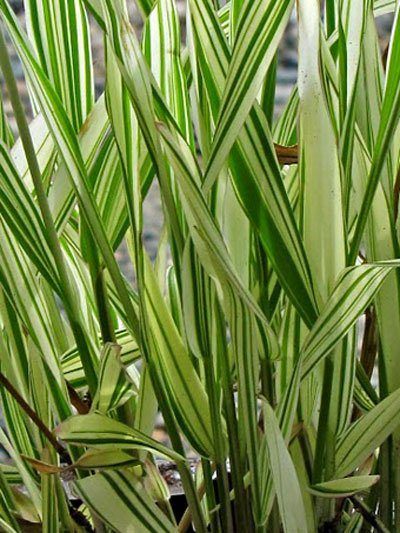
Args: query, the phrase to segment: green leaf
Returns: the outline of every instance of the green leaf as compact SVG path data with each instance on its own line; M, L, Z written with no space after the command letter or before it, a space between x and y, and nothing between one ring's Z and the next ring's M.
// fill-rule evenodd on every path
M323 67L320 63L321 44L320 27L320 11L319 4L313 0L304 0L298 3L299 29L299 80L298 84L299 100L299 162L300 182L302 186L302 224L304 244L309 262L317 300L319 306L325 303L335 280L339 273L345 266L345 250L346 244L344 226L340 169L336 138L330 115L323 83ZM326 177L321 181L321 175Z
M40 64L58 94L77 132L92 108L94 94L90 34L86 13L80 0L72 0L67 3L51 0L25 0L26 18L29 38L33 44Z
M94 469L98 470L122 468L136 466L140 464L140 461L135 457L123 451L112 448L109 450L105 449L99 450L89 450L82 455L76 462L71 465L68 469L87 469L91 470Z
M0 204L2 211L2 216L17 240L30 259L53 288L60 293L59 282L53 259L47 240L47 234L38 209L34 202L33 198L27 190L16 169L6 146L0 140Z
M176 461L180 461L184 460L180 455L139 431L132 428L118 421L98 413L92 413L85 415L72 416L62 423L56 428L56 433L58 437L66 442L82 446L86 446L101 450L106 450L112 448L123 450L137 450L143 449L163 456Z
M15 533L21 530L15 528L8 523L2 518L0 516L0 525L3 529L5 533Z
M379 481L379 475L363 475L359 476L355 476L341 479L332 480L310 486L309 490L314 496L329 498L344 498L366 490Z
M191 146L194 146L193 135L193 128L191 120L189 104L189 95L181 59L181 44L179 20L177 9L174 0L158 0L145 25L142 45L145 56L164 99L166 105L173 116L183 136Z
M29 129L34 147L36 156L40 170L43 175L46 171L46 168L52 167L52 160L54 156L54 143L45 121L41 113L40 113L29 123ZM21 140L19 137L11 149L11 154L16 168L19 174L31 193L34 190L29 167Z
M160 502L165 501L170 499L171 494L167 483L163 476L155 464L147 460L145 468L146 475L144 481L144 485L155 501Z
M136 314L109 242L89 185L85 166L76 133L55 91L34 57L11 9L5 1L1 0L0 5L2 15L21 59L33 91L60 153L68 170L68 175L71 181L80 204L84 206L84 218L102 254L112 279L115 285L124 308L129 318L132 329L137 332L138 327Z
M98 387L91 408L92 411L99 411L105 414L125 403L134 393L134 387L127 374L123 366L120 356L121 348L116 344L107 343L103 348L100 357L100 366L98 380Z
M191 357L178 332L172 317L160 292L153 269L146 255L144 269L145 288L145 308L148 320L150 349L150 356L155 358L159 370L165 376L165 380L171 401L191 443L199 452L208 456L213 456L213 449L212 430L208 398L202 383L193 365Z
M227 74L225 87L219 110L219 117L216 128L205 175L204 187L208 190L217 177L237 137L237 133L243 125L253 105L269 66L273 58L293 7L293 0L278 0L274 2L267 0L246 0L241 10L239 23L231 60Z
M2 319L6 325L12 324L12 328L7 330L9 337L15 344L12 360L21 383L28 379L29 369L27 358L28 348L22 340L22 331L26 328L29 332L29 350L31 355L38 352L42 356L46 373L44 377L52 398L52 405L61 420L71 414L71 409L68 403L65 385L62 376L58 358L60 339L56 339L57 334L61 337L66 334L61 329L57 331L49 328L49 324L55 324L54 311L49 304L50 298L46 297L35 268L29 261L4 223L0 221L0 256L1 260L0 279L6 299L2 308Z
M135 33L122 6L117 3L106 0L103 8L107 31L107 37L126 87L129 93L131 102L136 114L137 120L157 175L166 209L165 213L170 229L170 236L173 242L173 250L182 250L183 242L181 227L171 191L169 185L169 175L167 165L161 149L160 142L156 127L156 120L151 83L152 77L139 46ZM175 254L174 260L180 261Z
M243 284L236 272L219 229L208 208L203 194L199 186L201 182L201 173L196 161L189 147L181 137L176 141L164 125L160 124L159 129L163 137L166 150L169 156L182 192L182 203L188 222L190 232L200 258L207 273L224 286L228 285L233 294L242 300L243 304L259 320L260 326L265 332L270 348L269 357L275 358L279 349L275 334L266 319L264 314L251 294Z
M233 351L237 367L241 408L245 414L244 419L248 458L253 479L252 488L256 517L260 515L260 472L258 466L258 440L256 394L256 375L259 356L273 358L277 355L279 348L275 334L253 296L240 279L233 265L222 236L208 208L200 187L201 175L196 161L188 146L181 137L178 144L164 126L160 125L167 153L172 164L181 190L181 198L192 239L205 271L215 280L221 288L232 340Z
M137 3L142 13L145 17L149 16L152 11L157 4L158 4L158 0L138 0Z
M42 506L42 501L41 494L36 482L33 478L30 471L22 460L17 450L13 448L10 441L2 428L0 430L0 443L13 461L21 476L24 486L27 491L29 498L25 495L26 500L30 498L31 505L34 509L34 514L40 514ZM16 500L16 506L18 509L18 503Z
M73 346L61 356L61 366L64 377L71 385L77 388L81 388L87 384L78 350L76 346ZM115 338L117 343L121 348L120 355L121 361L125 367L129 367L131 365L141 357L136 341L133 338L130 332L129 332L125 328L115 331Z
M394 136L396 130L399 122L400 109L400 5L397 3L396 14L391 37L385 87L378 131L367 184L356 225L349 255L349 260L352 264L357 257L367 220L375 194L383 172L382 171L387 160Z
M81 455L78 460L67 466L56 466L45 461L41 461L34 458L23 455L22 457L36 470L42 474L54 474L65 473L71 470L80 469L87 470L100 469L111 469L122 468L141 465L140 460L136 457L124 451L113 448L107 449L100 449L102 450L90 449Z
M41 473L41 480L42 502L42 529L43 533L51 533L55 531L59 528L59 512L58 500L56 494L56 480L55 476L45 473ZM54 453L51 453L46 447L41 455L44 461L54 460Z
M11 485L20 485L22 484L22 480L17 468L15 466L11 465L4 464L0 464L0 476L4 475L6 481Z
M377 16L383 15L395 11L396 7L396 0L374 0L373 5L374 11L374 15Z
M4 142L7 146L11 147L13 143L13 137L12 132L5 113L4 108L3 99L0 93L0 140Z
M85 478L74 483L75 489L84 502L91 507L99 518L109 525L112 530L121 533L126 533L132 531L142 531L147 533L176 532L177 530L151 499L144 489L142 484L128 471L119 472L104 472Z
M270 468L272 472L272 478L275 489L281 518L284 531L288 533L307 531L307 522L300 487L295 468L283 437L273 410L269 404L265 404L265 433L262 439L262 448L260 452L267 454Z
M308 325L312 324L316 319L317 311L308 263L282 179L281 172L277 161L267 120L260 107L256 103L243 127L238 133L237 142L233 147L229 163L235 190L247 216L259 233L261 240L280 282ZM218 119L218 112L223 93L231 55L223 33L208 0L192 0L189 4L195 39L194 45L197 52L199 76L206 80L204 90L207 94L214 120ZM196 73L197 65L193 64L192 68Z
M349 474L362 464L365 459L377 449L400 424L399 410L400 408L400 390L397 390L388 396L372 409L349 427L338 442L336 449L336 469L335 476L340 477L345 476Z
M399 261L388 261L372 264L367 264L345 269L339 278L332 293L315 324L304 341L302 348L302 378L304 379L317 364L330 352L349 330L371 301L393 268L400 266Z
M6 525L5 531L17 532L21 531L17 521L15 517L16 509L16 505L14 500L13 493L5 476L2 471L0 474L0 516L4 521Z

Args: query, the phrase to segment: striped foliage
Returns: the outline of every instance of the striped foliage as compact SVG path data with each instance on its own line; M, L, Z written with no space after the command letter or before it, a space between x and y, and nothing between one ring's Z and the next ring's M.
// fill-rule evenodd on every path
M318 496L324 496L328 498L333 497L339 498L348 496L369 488L379 480L379 476L356 476L348 478L338 479L315 485L310 488L310 491Z
M97 449L108 449L111 447L118 449L154 449L164 456L174 458L178 460L183 459L178 454L136 430L134 430L115 420L99 413L94 412L87 415L76 416L68 419L58 426L56 430L58 437L66 442L70 442L82 446L88 446Z
M44 278L51 284L56 291L59 292L57 276L51 255L47 240L46 232L37 207L34 203L32 197L26 189L14 165L6 146L0 143L1 195L2 210L4 214L5 221L18 241L21 247L30 258Z
M400 3L389 0L230 0L187 0L185 18L178 0L24 0L24 20L15 15L10 0L0 0L0 68L4 82L0 94L0 407L3 419L0 437L8 461L0 460L0 529L6 531L174 531L271 533L339 529L345 531L400 531L400 443L398 347L400 340L399 258L400 70ZM276 105L282 72L282 49L296 35L298 77L284 105ZM158 194L164 225L154 249L148 249L148 204ZM178 521L164 471L177 468L188 509ZM17 55L25 78L16 82L10 58ZM382 14L392 21L390 35L380 40ZM132 276L126 277L117 259L122 252ZM105 79L97 79L95 61L104 66ZM102 42L99 59L91 50Z
M100 473L75 483L75 488L84 501L95 511L96 515L115 531L122 533L131 530L151 532L172 532L177 530L150 498L141 484L130 472L112 472L110 473Z
M125 373L123 364L120 355L120 347L116 344L106 343L100 356L99 383L91 408L94 411L98 411L106 413L115 409L127 401L134 393L134 385L129 379Z
M61 99L76 130L80 128L88 115L93 104L93 82L92 63L87 16L82 4L79 0L67 3L56 0L41 2L34 0L24 0L26 12L28 34L33 45L40 64Z

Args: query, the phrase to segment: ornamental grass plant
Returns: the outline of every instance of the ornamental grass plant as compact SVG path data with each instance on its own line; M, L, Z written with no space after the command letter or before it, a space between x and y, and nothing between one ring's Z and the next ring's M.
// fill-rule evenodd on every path
M400 243L399 222L400 158L400 3L392 0L187 0L184 33L174 0L136 0L144 28L138 33L129 19L131 0L24 0L25 25L16 17L9 0L0 0L0 67L4 83L0 111L0 395L3 424L0 435L4 458L0 466L0 530L7 532L230 532L400 531ZM282 38L291 16L297 19L298 79L282 112L274 106ZM143 204L153 183L158 184L165 219L155 261L151 261L143 242ZM95 98L90 24L103 34L105 91ZM186 509L179 516L160 466L160 457L177 467ZM6 35L21 63L29 92L29 107L22 98L12 69ZM136 282L126 279L115 256L122 242L126 245ZM376 18L391 12L393 23L387 45L380 46ZM165 427L165 439L153 432L160 413ZM6 96L12 107L11 121L3 109Z

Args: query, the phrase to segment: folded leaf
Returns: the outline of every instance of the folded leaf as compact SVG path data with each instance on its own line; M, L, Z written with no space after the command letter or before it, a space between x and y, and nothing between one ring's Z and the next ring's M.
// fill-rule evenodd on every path
M108 412L115 409L126 402L135 392L134 385L130 380L122 364L120 357L121 347L116 344L107 343L103 348L100 358L100 366L98 380L98 387L91 408L92 411L99 411L106 414Z
M316 496L330 498L343 498L352 495L370 488L373 485L379 481L379 475L364 475L362 476L355 476L347 478L333 480L317 484L310 487L309 491Z
M61 356L61 365L64 377L73 387L79 388L87 385L82 365L77 347L73 346ZM126 368L142 357L141 356L137 344L130 333L126 329L122 329L115 332L117 344L121 347L120 357L123 364Z
M163 456L176 461L180 461L185 460L180 455L139 431L131 428L124 424L99 413L91 413L86 415L80 415L71 417L59 425L56 430L57 437L68 443L100 449L104 450L112 448L121 450L136 449L143 449L155 454Z

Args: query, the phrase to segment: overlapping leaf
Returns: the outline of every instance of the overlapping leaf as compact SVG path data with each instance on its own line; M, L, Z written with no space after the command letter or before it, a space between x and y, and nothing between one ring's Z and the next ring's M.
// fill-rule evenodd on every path
M107 473L100 473L75 482L75 489L86 504L92 508L100 518L115 531L122 533L132 530L151 532L156 533L177 531L176 527L169 521L147 494L139 481L128 471L119 471Z
M85 415L79 415L71 417L65 421L55 430L58 437L66 442L103 450L113 448L123 450L128 450L143 449L178 461L183 459L180 455L142 433L124 424L99 413L92 413Z

